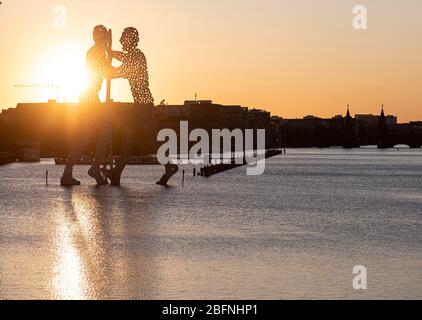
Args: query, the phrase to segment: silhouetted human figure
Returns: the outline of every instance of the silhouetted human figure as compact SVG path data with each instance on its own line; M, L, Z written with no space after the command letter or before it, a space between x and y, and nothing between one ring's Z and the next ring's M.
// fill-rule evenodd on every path
M80 95L80 103L87 107L97 106L94 114L98 115L94 122L100 128L100 135L98 139L94 162L88 173L95 179L98 185L108 184L108 181L101 174L100 166L104 161L107 147L111 140L112 131L110 122L105 111L102 107L98 94L103 84L104 76L109 68L107 64L107 56L106 51L109 45L108 32L104 26L100 25L94 28L93 34L94 46L89 49L86 56L87 68L89 72L89 81L88 86L84 92ZM79 136L70 153L67 162L61 181L61 186L69 186L80 185L81 183L73 177L73 167L80 158L83 151L89 142L93 134L92 123L88 123L87 119L83 119L80 128Z
M122 62L122 66L112 69L109 75L112 78L123 78L128 79L135 104L132 119L129 119L129 123L122 129L122 144L119 158L114 169L109 174L112 185L120 185L121 176L124 170L131 152L132 144L132 134L135 127L140 126L151 148L157 149L157 130L154 115L154 100L150 91L149 84L149 79L146 59L142 51L138 48L139 40L139 32L134 27L128 27L123 32L120 40L123 52L117 51L112 52L113 57ZM165 166L165 173L161 179L157 184L162 185L167 185L168 180L179 170L177 165L169 164ZM142 123L135 123L139 118Z

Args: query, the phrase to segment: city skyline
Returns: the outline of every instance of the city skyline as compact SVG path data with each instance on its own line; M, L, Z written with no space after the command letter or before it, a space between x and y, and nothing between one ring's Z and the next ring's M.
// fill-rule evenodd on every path
M377 118L383 110L386 114L386 117L395 119L395 123L404 123L402 124L410 123L421 122L422 120L418 119L407 121L400 121L400 114L393 114L389 112L384 105L379 106L378 112L373 113L364 111L359 113L353 112L352 106L348 105L344 106L344 110L340 113L323 116L317 113L299 115L295 117L285 117L282 115L272 113L271 110L257 106L234 104L226 105L228 107L238 107L270 113L271 117L275 117L280 119L291 120L322 119L333 119L346 117L348 112L352 118L372 117ZM68 102L70 101L61 102L54 99L49 99L48 101L26 102L19 102L16 106L8 108L4 108L0 110L0 115L5 114L10 110L16 109L21 105L28 105L33 104L33 105L57 104L59 107L67 104L72 105L78 104L78 102ZM193 100L185 99L183 103L168 103L164 100L156 104L156 107L177 107L182 109L186 103L197 102L199 103L204 102L210 102L216 105L225 105L212 99L201 99ZM114 103L121 104L131 103L130 102L120 101L113 101Z
M15 88L15 84L55 84L63 88L61 94L69 101L76 101L85 69L84 54L92 42L90 34L94 25L101 23L114 30L114 49L119 49L118 39L123 28L130 24L141 29L141 47L147 57L151 78L151 89L157 103L163 99L174 105L197 93L200 100L210 97L222 103L259 107L281 117L296 118L311 114L326 117L343 113L346 104L350 104L356 114L367 113L378 114L383 102L389 114L398 115L401 123L422 119L422 96L418 93L422 83L421 59L422 47L417 36L422 29L418 14L422 8L422 4L411 0L398 4L387 1L321 1L317 3L303 0L292 3L288 1L232 1L228 3L212 3L208 1L111 1L105 2L93 1L89 3L47 0L39 2L36 7L23 0L4 1L0 9L0 17L10 32L2 32L0 40L4 45L3 58L0 65L3 72L0 81L0 108L12 108L21 102L44 102L57 96L56 90L49 88ZM368 8L368 30L353 30L353 7L359 3ZM116 101L132 101L125 81L113 81L112 97ZM62 29L54 26L60 8L65 8L66 26ZM90 15L92 23L79 23ZM27 19L15 19L20 16L31 16Z

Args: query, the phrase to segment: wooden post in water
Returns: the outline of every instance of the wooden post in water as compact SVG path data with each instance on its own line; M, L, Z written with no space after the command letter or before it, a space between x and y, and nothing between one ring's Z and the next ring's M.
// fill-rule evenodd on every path
M108 30L108 43L109 41L107 48L107 66L111 68L112 66L112 30L110 30L112 29ZM111 101L111 77L107 77L106 99L106 103L110 103Z
M112 171L114 167L113 158L113 152L112 139L109 143L109 147L107 151L107 154L105 158L104 169L104 173L106 180L107 178L107 165L109 164L110 166L110 171ZM111 71L113 58L112 55L112 31L110 28L108 31L107 60L107 65L110 69ZM107 77L106 92L106 105L108 116L110 116L111 102L112 104L111 95L111 77ZM109 122L112 119L108 119ZM107 160L109 160L109 163L108 162Z
M48 176L49 172L47 170L46 173L46 181L45 179L46 183L46 186L48 186Z

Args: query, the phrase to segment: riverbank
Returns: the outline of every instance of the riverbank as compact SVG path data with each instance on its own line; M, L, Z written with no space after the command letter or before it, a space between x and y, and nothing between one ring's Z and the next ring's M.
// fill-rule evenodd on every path
M16 162L16 155L12 152L0 152L0 166Z

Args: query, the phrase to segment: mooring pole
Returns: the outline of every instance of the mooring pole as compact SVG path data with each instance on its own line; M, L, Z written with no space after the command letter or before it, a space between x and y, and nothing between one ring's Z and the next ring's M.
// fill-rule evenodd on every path
M107 121L111 121L111 114L110 116L111 110L111 102L112 104L111 95L111 76L107 77L106 92L106 117L108 117ZM107 151L108 155L108 156L105 157L104 172L104 174L107 179L107 167L108 163L107 158L109 158L110 171L111 169L112 171L114 166L113 163L113 150L112 141L113 140L109 141L109 147ZM110 69L111 71L113 58L112 55L112 31L110 28L108 31L108 35L107 58L107 65ZM109 125L108 123L107 126Z
M111 68L112 66L112 31L110 28L108 31L108 40L109 42L107 48L107 66ZM110 103L111 101L111 77L107 77L106 99L106 103Z
M47 170L46 173L46 181L45 179L46 183L46 186L48 186L48 176L49 172Z

